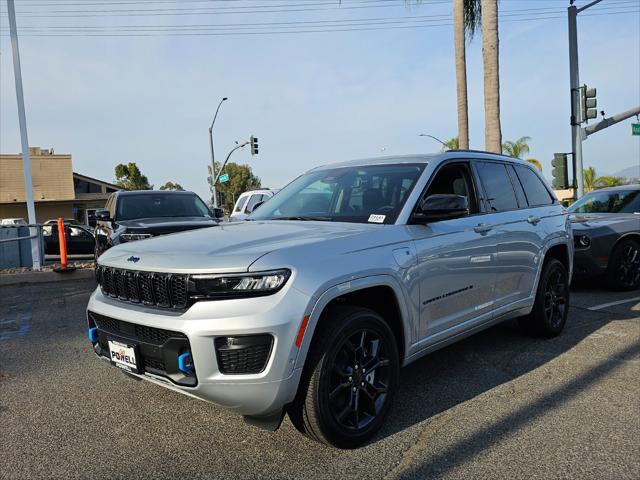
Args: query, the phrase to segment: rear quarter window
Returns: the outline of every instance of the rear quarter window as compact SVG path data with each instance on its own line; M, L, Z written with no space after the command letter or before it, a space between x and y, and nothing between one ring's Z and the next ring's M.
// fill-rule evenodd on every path
M550 205L554 203L554 199L540 177L531 169L525 166L515 166L518 177L526 195L528 203L530 207L535 207L539 206Z

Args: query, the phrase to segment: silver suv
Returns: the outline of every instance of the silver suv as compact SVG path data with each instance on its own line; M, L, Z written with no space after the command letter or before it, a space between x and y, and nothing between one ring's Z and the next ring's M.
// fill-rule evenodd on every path
M475 151L450 151L442 154L370 159L320 167L299 176L245 221L114 246L100 257L96 273L99 286L88 303L89 338L96 354L129 374L185 394L216 403L242 414L249 423L276 430L287 412L296 427L314 439L342 448L353 448L370 439L381 426L398 388L399 368L445 345L515 316L525 329L550 338L561 333L568 315L573 246L569 217L535 169L517 159Z

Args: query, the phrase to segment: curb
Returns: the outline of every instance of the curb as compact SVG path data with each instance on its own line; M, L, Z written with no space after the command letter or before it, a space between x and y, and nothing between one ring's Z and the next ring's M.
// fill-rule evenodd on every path
M51 271L45 272L32 272L8 274L4 274L0 275L0 286L18 285L22 285L44 283L51 283L65 281L74 281L91 279L93 282L95 278L95 274L93 269L79 269L72 272L63 273L59 273Z

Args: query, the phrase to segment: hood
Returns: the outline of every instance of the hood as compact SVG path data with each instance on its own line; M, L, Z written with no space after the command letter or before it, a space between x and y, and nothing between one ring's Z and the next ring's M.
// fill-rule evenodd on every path
M640 214L630 213L600 213L580 214L574 213L570 215L572 226L573 230L587 229L591 229L595 228L613 226L626 223L632 224L637 222L639 226L636 228L640 228Z
M160 235L187 230L217 225L218 221L209 217L161 217L159 218L146 218L118 221L119 225L126 228L128 233L149 233L155 235Z
M122 244L111 248L100 256L99 261L100 265L149 271L176 272L238 272L247 271L252 263L266 254L277 250L347 237L367 234L385 227L380 225L368 224L303 221L252 221L235 223L221 223L218 227L195 230Z

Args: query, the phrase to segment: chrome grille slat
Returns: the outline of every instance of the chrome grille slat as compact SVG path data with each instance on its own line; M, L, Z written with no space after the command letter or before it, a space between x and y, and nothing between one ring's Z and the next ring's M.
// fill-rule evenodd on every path
M163 308L170 308L181 309L186 308L188 300L187 289L187 274L174 274L129 270L110 267L98 266L96 270L96 278L101 288L103 294L124 301Z

